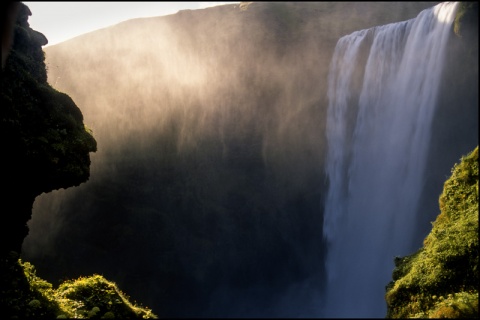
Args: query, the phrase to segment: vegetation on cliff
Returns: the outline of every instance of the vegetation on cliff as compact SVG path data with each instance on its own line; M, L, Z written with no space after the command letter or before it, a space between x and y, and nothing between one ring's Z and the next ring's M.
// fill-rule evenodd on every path
M395 258L396 267L393 272L393 280L387 287L386 299L388 308L387 317L392 318L405 318L409 317L424 318L441 318L478 317L479 249L478 224L478 188L479 178L478 145L471 153L461 159L460 163L454 166L451 177L445 182L443 192L439 199L440 213L433 225L432 232L424 239L424 246L412 255L401 258Z
M454 23L454 31L458 36L462 36L465 30L469 31L468 27L465 29L465 25L473 24L474 23L478 23L478 2L461 2L457 10Z
M37 319L86 318L106 319L110 318L125 319L146 319L157 318L151 310L129 302L129 297L122 292L115 283L107 280L102 276L98 275L83 277L73 280L67 280L54 289L52 284L37 276L35 268L31 263L22 261L15 253L11 253L6 260L2 260L2 269L6 271L2 276L2 316L9 318L33 318Z

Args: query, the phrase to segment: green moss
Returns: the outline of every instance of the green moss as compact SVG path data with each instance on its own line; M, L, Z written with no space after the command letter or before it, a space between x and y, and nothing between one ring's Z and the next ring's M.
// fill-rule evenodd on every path
M451 177L445 182L443 191L439 199L440 213L433 225L432 231L424 241L424 246L414 254L403 258L396 258L396 267L393 273L393 281L387 286L386 299L388 308L387 317L393 318L412 317L475 317L478 312L478 287L479 275L478 271L479 255L478 216L478 179L479 175L478 146L470 154L462 158L460 163L454 166Z
M34 266L27 262L23 262L18 259L18 254L12 252L1 261L1 268L2 272L1 277L2 299L0 307L0 313L3 318L24 318L47 319L55 318L61 309L54 297L54 291L51 284L40 278L36 274Z
M59 286L55 293L56 300L60 302L61 306L67 313L72 314L81 315L85 317L93 316L104 313L103 318L113 317L118 318L155 318L155 316L149 309L138 307L129 302L128 297L112 282L99 275L94 275L89 277L82 277L75 280L66 281Z
M95 275L88 277L81 277L75 280L65 281L56 289L48 282L37 276L35 268L31 263L23 261L13 252L8 260L3 262L6 273L2 275L2 316L9 318L34 318L38 319L71 318L116 318L149 319L158 318L150 309L131 303L128 296L119 289L116 284L99 275Z
M461 2L458 7L454 22L454 31L456 35L461 37L464 28L464 24L472 23L472 21L478 21L478 2Z

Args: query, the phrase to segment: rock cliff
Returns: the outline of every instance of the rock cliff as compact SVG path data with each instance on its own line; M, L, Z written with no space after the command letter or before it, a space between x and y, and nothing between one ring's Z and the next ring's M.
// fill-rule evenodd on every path
M57 189L77 186L90 178L90 152L95 152L97 147L91 131L84 125L82 112L68 95L52 88L47 82L47 75L42 46L49 42L45 36L29 27L28 16L32 14L27 6L20 3L13 33L14 37L10 51L2 51L2 55L6 54L5 64L2 69L1 114L1 127L4 144L3 154L2 197L5 210L1 228L2 240L0 256L0 315L5 318L31 318L40 319L89 317L94 318L157 318L150 310L131 303L126 295L115 284L98 275L63 282L58 289L53 289L52 285L36 275L34 266L19 259L22 243L28 232L27 223L31 216L33 203L37 195Z
M33 203L36 196L56 189L76 186L88 180L90 171L90 152L96 151L96 142L88 128L84 125L82 112L68 95L52 88L47 82L47 75L42 46L48 43L45 36L29 27L28 18L31 13L28 7L22 3L14 29L14 41L4 69L2 69L1 118L1 126L3 141L3 167L2 190L4 206L7 210L2 226L2 252L15 251L20 253L23 240L28 232L26 224L31 216Z

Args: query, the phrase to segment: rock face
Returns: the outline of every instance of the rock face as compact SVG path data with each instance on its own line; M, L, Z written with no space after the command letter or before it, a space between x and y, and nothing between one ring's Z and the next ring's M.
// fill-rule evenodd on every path
M459 318L473 318L478 316L479 247L478 228L478 184L479 178L478 147L467 156L463 157L461 162L454 166L451 176L445 183L443 192L439 200L441 212L434 223L431 233L424 239L424 246L412 255L395 259L396 268L393 272L393 281L387 286L386 299L388 309L387 317L392 318Z
M37 195L57 189L76 186L88 180L90 172L90 152L96 151L96 142L88 128L83 124L83 116L80 110L69 96L54 89L47 82L47 75L42 46L48 42L45 36L29 27L28 18L31 13L28 7L22 3L14 29L14 41L4 69L2 69L1 118L1 126L3 141L3 157L2 196L6 210L2 224L2 254L11 251L20 252L23 240L28 233L26 224L31 216L33 203Z

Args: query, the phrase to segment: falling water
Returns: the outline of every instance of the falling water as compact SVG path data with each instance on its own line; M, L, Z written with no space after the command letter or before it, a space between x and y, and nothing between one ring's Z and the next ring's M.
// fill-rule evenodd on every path
M326 202L324 222L324 235L328 248L326 267L328 278L325 306L325 317L384 317L386 313L385 287L391 279L394 257L410 254L422 244L412 244L416 211L424 179L428 146L430 142L430 128L436 105L436 99L441 76L444 52L456 9L457 3L443 3L423 11L414 19L355 32L340 39L337 44L330 69L328 94L329 100L327 131L328 147L326 171L330 185Z

